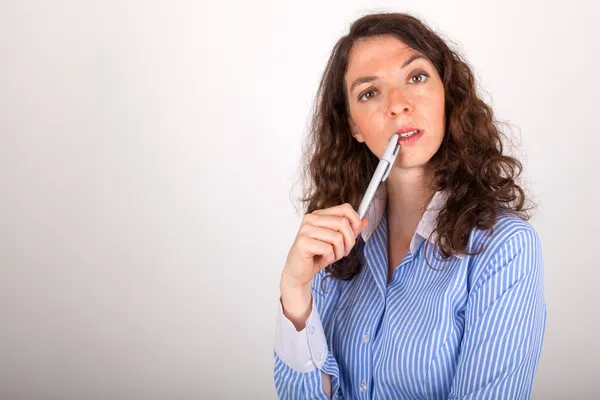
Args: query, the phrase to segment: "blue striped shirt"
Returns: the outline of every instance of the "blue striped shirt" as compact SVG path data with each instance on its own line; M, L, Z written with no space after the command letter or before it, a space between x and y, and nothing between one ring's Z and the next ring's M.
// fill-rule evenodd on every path
M501 210L492 233L475 229L470 234L467 250L474 252L484 245L484 251L478 255L452 257L443 262L437 245L426 242L436 218L436 209L446 197L439 191L423 216L411 243L410 250L394 271L388 284L387 233L387 215L382 204L366 241L357 241L357 251L362 255L363 269L350 282L331 278L323 282L324 270L315 275L312 286L313 309L305 328L299 333L283 315L280 303L276 328L274 376L277 393L281 399L328 399L323 387L322 371L331 376L332 399L518 399L529 398L541 350L546 320L546 309L544 300L541 244L538 235L532 226L513 213Z

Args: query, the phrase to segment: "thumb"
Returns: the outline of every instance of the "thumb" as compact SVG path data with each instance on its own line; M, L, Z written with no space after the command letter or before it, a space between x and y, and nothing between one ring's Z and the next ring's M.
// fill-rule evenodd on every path
M358 236L368 225L368 219L367 217L363 217L363 218L361 221L361 223L357 232L356 233L355 237L359 237Z

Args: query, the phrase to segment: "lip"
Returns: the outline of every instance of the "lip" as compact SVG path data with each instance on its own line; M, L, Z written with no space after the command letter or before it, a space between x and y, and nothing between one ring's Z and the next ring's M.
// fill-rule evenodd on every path
M398 134L402 134L415 131L417 130L420 131L422 130L419 128L408 126L402 126L394 133Z
M424 133L423 132L425 131L418 129L414 129L418 131L417 133L412 135L408 137L399 137L398 142L402 147L409 147L415 144L422 137Z

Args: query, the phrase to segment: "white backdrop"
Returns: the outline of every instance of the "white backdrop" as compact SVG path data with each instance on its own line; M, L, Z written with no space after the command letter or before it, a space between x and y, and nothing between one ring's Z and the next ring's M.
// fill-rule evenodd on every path
M300 154L317 85L333 45L355 19L369 11L410 11L453 42L470 62L499 119L511 123L522 148L526 183L540 207L532 222L540 234L544 248L546 293L549 315L544 347L534 387L534 399L600 397L599 293L598 226L600 222L598 164L599 6L582 0L553 5L543 1L463 1L375 2L346 0L298 2L118 1L0 1L0 399L27 398L117 399L127 397L161 399L188 398L276 398L272 377L274 321L280 272L302 218L289 198L297 194Z

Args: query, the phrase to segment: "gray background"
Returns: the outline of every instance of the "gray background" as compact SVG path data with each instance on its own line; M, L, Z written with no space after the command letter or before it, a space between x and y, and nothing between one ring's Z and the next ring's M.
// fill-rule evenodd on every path
M333 44L364 11L411 11L453 42L473 66L485 98L493 105L498 119L511 123L525 168L524 183L540 207L532 222L540 234L544 248L546 292L549 316L544 347L534 387L534 399L600 397L598 258L598 167L599 15L597 3L578 1L552 4L540 1L422 1L410 3L357 1L261 2L37 1L0 0L0 398L105 399L128 398L275 398L272 375L274 322L280 273L301 219L289 197L298 194L299 157L314 94Z

